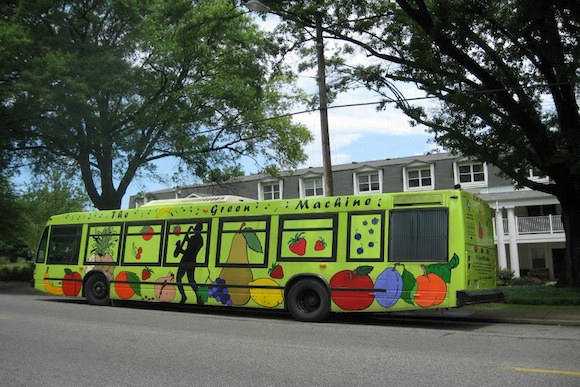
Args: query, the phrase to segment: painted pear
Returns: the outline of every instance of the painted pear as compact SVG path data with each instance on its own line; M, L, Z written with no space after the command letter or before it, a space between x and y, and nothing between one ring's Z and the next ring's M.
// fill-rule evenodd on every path
M235 265L238 267L224 267L221 272L219 277L224 280L229 291L232 305L237 306L245 305L250 299L251 295L248 283L253 281L253 275L250 267L239 267L238 265L249 265L247 241L243 233L244 223L236 233L233 238L226 265Z

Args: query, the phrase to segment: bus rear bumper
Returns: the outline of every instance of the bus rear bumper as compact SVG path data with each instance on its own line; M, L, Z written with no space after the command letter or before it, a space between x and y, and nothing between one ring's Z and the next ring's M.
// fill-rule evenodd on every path
M482 303L499 302L504 301L504 296L502 290L492 289L486 290L473 290L457 291L457 302L458 306L462 306L466 305Z

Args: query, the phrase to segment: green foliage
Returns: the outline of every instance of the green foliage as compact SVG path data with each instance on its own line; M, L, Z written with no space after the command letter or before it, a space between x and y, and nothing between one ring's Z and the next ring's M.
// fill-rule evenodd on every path
M16 258L16 254L20 251L22 246L27 244L26 239L27 222L25 216L25 207L18 199L17 195L9 181L3 174L0 174L0 196L2 199L0 202L0 212L3 216L0 216L0 255L10 256Z
M0 256L3 256L11 262L15 262L19 259L29 259L37 247L38 242L46 223L51 216L59 213L81 211L87 208L89 201L86 195L79 186L78 180L61 172L53 172L34 176L25 186L23 192L19 193L15 192L11 181L6 178L0 178L0 194L3 199L0 203L0 249Z
M505 286L510 285L512 280L514 279L515 273L513 270L507 269L498 269L496 273L497 285L500 286Z
M540 279L536 277L530 276L523 276L521 277L515 278L511 281L510 285L515 286L535 286L542 285L543 281Z
M0 264L0 281L28 281L32 279L33 268L31 264L29 263Z
M186 0L94 0L81 2L30 0L19 0L16 7L5 6L6 23L22 30L33 47L18 53L27 59L13 68L19 74L7 96L1 96L0 106L10 100L11 112L26 118L18 122L24 133L18 137L20 156L34 160L36 171L45 171L52 167L80 172L88 195L98 209L119 208L128 186L134 179L145 178L167 181L171 178L156 170L152 162L167 158L177 159L185 164L179 181L205 179L227 175L239 168L240 157L245 156L276 163L285 168L295 167L306 159L302 145L312 140L312 135L301 125L294 123L287 117L272 119L284 115L298 100L292 86L294 79L280 64L278 49L265 34L261 32L246 13L229 0L193 2Z
M564 305L569 305L580 306L580 289L573 287L558 287L553 285L531 286L510 286L501 288L504 294L506 304L538 305L551 305L555 306Z
M34 251L35 250L46 223L51 216L62 213L83 211L90 207L90 201L86 194L83 190L78 179L62 172L54 170L43 174L34 176L25 186L25 188L18 202L22 209L21 216L26 222L26 232L22 235L25 245Z

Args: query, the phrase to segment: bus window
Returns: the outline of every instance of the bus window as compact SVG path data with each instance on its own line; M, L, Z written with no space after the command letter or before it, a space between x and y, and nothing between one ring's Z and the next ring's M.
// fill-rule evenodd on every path
M158 265L160 261L160 256L163 228L162 224L144 223L138 224L128 224L126 228L123 259L123 264L132 265Z
M206 221L191 222L191 220L185 220L181 222L174 222L168 223L165 258L164 266L178 266L183 268L192 267L208 267L209 249L210 245L209 241L210 231L210 223Z
M36 263L43 263L45 262L46 252L46 248L48 240L48 228L47 226L44 230L38 249L36 259Z
M87 251L91 253L87 255L85 263L104 262L112 263L117 262L117 258L119 250L119 243L121 226L117 225L98 225L96 226L89 226L87 242L88 246Z
M82 226L52 226L49 241L47 263L50 264L78 264Z
M278 261L336 261L336 245L337 213L330 213L330 214L310 216L281 216L280 219L278 245Z
M449 229L448 210L445 208L423 208L419 209L414 209L394 210L390 212L389 241L389 262L420 262L435 261L446 262L448 259L448 249Z
M347 240L348 244L347 253L348 251L347 261L373 261L380 262L384 261L384 239L385 231L384 212L378 211L357 213L350 213L348 221L348 236Z
M268 257L268 232L270 228L270 218L258 217L238 219L220 219L219 227L218 248L216 266L221 267L227 266L256 267L267 267Z

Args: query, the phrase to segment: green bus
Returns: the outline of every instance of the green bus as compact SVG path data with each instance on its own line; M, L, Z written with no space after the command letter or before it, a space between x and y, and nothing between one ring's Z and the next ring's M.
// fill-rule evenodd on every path
M46 225L36 257L33 285L36 289L56 295L85 297L89 304L106 305L119 300L280 309L289 311L299 321L322 321L332 312L385 312L458 307L471 303L499 301L502 293L496 290L496 256L490 207L476 195L460 190L435 191L257 201L237 196L201 197L152 201L136 209L70 213L53 216Z

